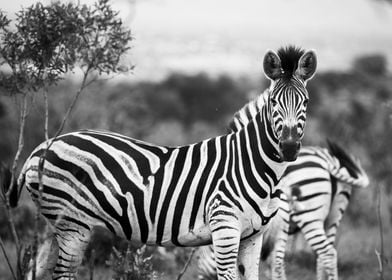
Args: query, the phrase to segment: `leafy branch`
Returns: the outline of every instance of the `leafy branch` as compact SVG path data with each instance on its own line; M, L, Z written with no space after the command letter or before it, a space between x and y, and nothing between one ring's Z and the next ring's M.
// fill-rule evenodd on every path
M133 67L119 67L121 56L130 49L128 45L132 38L129 30L124 27L116 12L110 6L108 0L99 0L93 7L78 4L55 2L46 6L41 3L37 3L17 13L14 28L9 27L11 22L4 13L0 10L0 64L1 68L0 77L0 86L12 96L17 95L22 95L22 106L20 115L18 148L12 165L11 180L4 196L8 220L16 247L17 255L17 271L16 275L12 272L14 279L23 279L23 272L21 261L22 248L15 227L11 211L10 196L13 192L16 171L21 153L23 149L25 122L28 110L27 96L43 91L45 106L45 123L44 128L47 145L46 149L40 158L38 171L39 181L39 192L37 206L36 227L32 249L33 271L33 279L35 279L35 272L38 241L38 224L43 186L42 181L44 165L47 151L62 131L83 90L97 80L97 76L104 74L108 75L112 73L126 72ZM82 70L83 75L81 83L70 104L57 131L52 139L48 140L49 106L48 95L50 87L57 85L58 81L62 80L67 72L73 72L76 66Z

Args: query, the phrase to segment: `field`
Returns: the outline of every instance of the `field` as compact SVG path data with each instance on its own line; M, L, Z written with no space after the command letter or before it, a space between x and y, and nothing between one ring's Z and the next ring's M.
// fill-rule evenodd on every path
M341 228L338 247L340 279L378 279L379 263L375 252L381 250L376 207L376 188L382 188L382 213L384 245L384 279L391 279L392 235L392 180L391 171L392 153L390 153L392 133L391 115L392 77L385 57L377 53L356 58L348 71L319 72L308 85L310 100L304 141L304 145L325 146L327 138L332 139L345 147L353 155L360 160L370 179L370 185L367 189L354 192ZM106 83L102 81L92 85L79 100L67 125L64 132L87 128L108 130L153 143L172 146L193 143L197 141L225 133L227 125L236 111L267 87L267 81L253 80L246 77L234 77L226 76L212 77L205 73L190 75L172 73L160 81ZM85 262L80 271L80 279L127 279L116 276L107 263L113 244L120 251L127 249L127 243L99 230L87 253ZM154 270L158 279L175 279L185 264L190 249L173 249L165 250L150 248L141 256L136 255L136 248L132 247L131 259L139 258L142 266L135 269L146 274L148 280ZM0 161L12 162L18 133L19 103L0 91L0 132ZM29 115L26 125L25 144L19 165L43 139L43 122L44 101L41 95L31 99ZM50 116L49 135L54 135L72 97L69 93L77 87L76 82L67 80L58 84L49 99ZM287 273L290 279L315 279L315 262L313 253L304 248L288 256ZM31 244L34 227L34 207L29 196L24 196L13 214L17 229L25 245ZM4 207L0 203L0 236L4 242L4 250L14 266L16 259L15 246L8 230ZM0 253L0 280L13 279L4 255ZM120 262L111 261L111 266L119 275L134 265L120 257ZM195 279L195 268L191 265L182 279Z
M343 225L340 231L340 238L338 246L339 264L338 263L339 279L346 280L366 280L379 279L379 264L374 250L379 251L379 233L377 228L372 228L362 227L358 228L348 227ZM288 246L298 248L288 253L286 260L286 273L288 279L299 280L311 280L316 279L316 270L315 257L309 248L307 248L302 237L298 235L295 242ZM388 234L386 231L384 237L387 244L384 246L385 254L390 261L392 254L392 249L388 241L392 240L392 233L389 227ZM391 279L392 271L392 267L390 263L384 266L384 279ZM184 277L184 280L196 279L196 274L193 265ZM262 279L270 279L268 271L269 267L267 263L261 267ZM165 279L174 279L168 277Z
M337 245L339 260L338 266L339 274L339 279L346 280L374 280L379 279L379 264L375 251L380 252L380 234L377 227L372 227L362 226L356 227L344 224L340 227L338 246ZM297 235L295 241L291 240L290 247L286 260L286 270L288 279L309 280L316 278L315 267L315 256L309 249L300 235ZM152 256L152 267L159 279L169 280L176 279L178 275L183 268L186 259L190 254L190 249L180 249L173 254L169 253L165 255L160 251L149 248L148 252L146 252L145 257ZM106 265L99 264L94 266L93 270L90 269L89 261L86 261L84 266L79 271L80 279L98 280L111 279L115 273ZM392 253L392 248L390 245L392 238L392 232L389 224L388 228L384 228L384 253L387 261L384 265L384 279L387 280L392 274L392 267L391 263ZM182 278L184 280L197 279L197 273L195 263L195 259L193 259ZM12 278L3 256L0 256L0 279L8 280ZM262 279L269 279L268 268L268 264L263 264L261 268ZM6 250L11 253L11 261L15 261L15 256L13 253L13 244L7 243ZM105 247L105 240L101 240L97 245L96 241L92 247L96 246L100 248ZM105 235L101 232L101 237Z

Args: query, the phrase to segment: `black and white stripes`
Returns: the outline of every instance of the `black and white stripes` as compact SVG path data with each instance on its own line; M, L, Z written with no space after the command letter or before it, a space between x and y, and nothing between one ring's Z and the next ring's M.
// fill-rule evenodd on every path
M267 247L274 247L272 258L272 279L285 279L284 260L288 235L300 230L308 243L317 255L317 269L318 279L325 277L332 280L338 280L336 241L337 229L348 205L352 187L365 187L370 183L358 160L356 161L338 145L332 142L328 142L328 149L319 147L307 147L302 149L296 162L289 165L280 183L284 192L289 199L287 205L281 205L287 210L279 211L279 223L272 224L279 229L271 229L277 234L268 236L266 243L271 243Z
M286 279L284 261L288 236L300 230L317 256L317 279L330 279L337 280L338 276L337 265L337 252L335 247L336 233L345 210L348 205L352 187L366 187L370 181L358 161L356 161L334 142L328 142L328 149L317 147L306 147L302 148L296 161L289 164L279 184L282 188L283 193L279 211L264 235L262 256L264 260L272 252L272 264L271 273L272 279ZM216 278L213 248L209 246L204 246L197 251L199 276L200 280L212 279Z
M54 139L46 154L43 172L42 213L52 224L59 249L58 257L53 278L58 279L75 278L74 269L80 262L92 228L99 225L107 228L115 234L136 242L166 246L196 246L213 243L217 264L218 279L237 279L240 273L248 279L258 279L258 267L262 235L271 218L276 214L279 203L279 191L276 186L286 167L285 161L295 160L303 134L307 100L306 81L315 73L316 59L314 52L291 47L279 50L278 55L271 51L266 54L263 69L272 82L268 92L258 97L255 103L264 105L256 107L253 115L240 129L218 137L205 140L195 144L178 147L166 147L154 145L113 133L89 130L70 133ZM38 163L48 144L44 143L35 149L23 167L19 181L25 184L36 201L38 196Z

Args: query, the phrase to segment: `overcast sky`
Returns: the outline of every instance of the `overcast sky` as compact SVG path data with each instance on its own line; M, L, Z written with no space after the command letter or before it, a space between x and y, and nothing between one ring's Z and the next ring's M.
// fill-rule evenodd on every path
M375 0L326 0L322 1L308 0L148 0L112 0L114 8L120 11L120 15L130 27L135 38L131 52L131 59L136 65L135 78L159 77L170 71L184 71L189 72L206 71L212 73L224 73L250 75L258 75L261 70L261 61L266 49L274 49L289 44L296 44L306 49L313 48L318 53L320 69L348 69L355 56L371 53L384 53L392 65L392 6ZM37 1L27 0L12 0L0 6L4 10L13 15L21 6L25 7ZM94 3L90 0L80 0L81 3Z

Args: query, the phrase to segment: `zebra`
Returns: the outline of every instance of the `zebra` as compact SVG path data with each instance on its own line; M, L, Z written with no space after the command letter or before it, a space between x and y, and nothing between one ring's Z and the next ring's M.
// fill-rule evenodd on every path
M263 251L261 257L264 261L271 253L272 263L271 275L272 279L286 279L284 267L284 259L288 235L301 231L308 243L317 255L317 279L324 279L333 280L338 279L337 265L336 236L338 227L349 202L352 187L364 188L369 184L369 180L359 161L356 161L350 156L337 144L327 140L328 148L308 146L301 149L296 161L289 164L285 171L279 184L284 194L281 198L281 205L278 213L265 233L263 241ZM204 246L196 251L199 280L216 279L214 255L212 246Z
M138 244L165 246L197 246L213 244L217 264L218 279L258 279L261 240L266 227L277 212L281 193L277 186L288 162L297 158L304 132L309 95L305 85L316 72L317 60L315 51L289 46L276 51L268 50L263 59L264 73L271 82L267 92L250 102L258 103L258 110L242 129L186 146L170 147L156 145L115 133L103 131L83 130L65 134L41 144L34 150L26 161L12 190L26 186L34 201L40 205L41 212L53 229L53 238L44 249L49 251L49 262L38 259L37 278L52 274L53 279L76 279L76 269L80 264L93 227L104 226L116 235ZM42 171L42 188L40 193L39 167Z
M359 161L355 159L344 151L344 149L334 142L327 141L328 148L308 147L301 150L297 160L288 166L280 183L283 191L287 194L288 204L279 216L281 216L271 226L276 227L275 234L269 234L265 241L266 247L272 249L272 279L285 279L284 259L288 235L301 231L305 239L317 256L317 279L323 279L334 280L338 279L336 239L336 235L341 220L348 205L353 187L364 188L369 185L369 180ZM266 251L264 258L268 255Z

